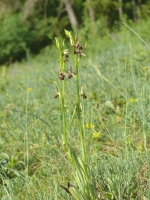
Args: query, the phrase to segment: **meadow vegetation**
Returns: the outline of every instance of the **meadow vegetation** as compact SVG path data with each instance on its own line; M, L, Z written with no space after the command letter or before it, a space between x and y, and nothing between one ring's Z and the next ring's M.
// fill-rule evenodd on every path
M84 30L78 33L78 39L83 45L87 42L84 52L87 55L81 58L79 65L79 73L80 83L87 97L81 101L82 105L82 125L84 132L84 143L88 165L94 175L89 174L96 184L96 193L97 199L130 200L128 199L146 200L150 199L149 172L150 160L149 156L150 144L150 91L149 87L150 83L150 50L149 45L150 39L147 33L147 27L149 22L141 24L140 31L137 25L133 29L138 35L134 34L131 30L124 26L120 32L109 34L103 37L89 35L85 39ZM64 138L62 121L63 117L61 108L60 97L56 98L58 81L59 53L55 45L52 45L42 50L38 56L34 57L28 52L26 62L25 60L20 63L13 63L8 69L4 64L0 69L0 100L1 104L0 113L0 182L1 186L0 193L0 199L19 199L43 199L52 200L56 199L68 200L73 198L60 186L66 187L69 182L77 187L76 183L73 179L73 175L74 170L69 163L63 146ZM77 155L81 155L78 115L75 110L76 88L75 77L69 79L65 79L65 84L66 90L64 94L65 100L64 108L66 113L66 125L70 123L68 139L73 147ZM69 55L69 62L68 66L72 66L72 71L75 72L75 64L73 58ZM65 37L64 49L68 49L71 52L70 44L67 37ZM146 44L138 37L139 35L143 38ZM64 39L60 39L61 45Z

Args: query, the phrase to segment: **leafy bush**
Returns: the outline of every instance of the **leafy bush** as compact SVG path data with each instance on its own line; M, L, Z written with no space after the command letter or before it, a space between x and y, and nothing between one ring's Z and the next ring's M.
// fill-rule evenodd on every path
M0 57L1 63L5 61L12 56L13 57L15 56L16 58L16 54L19 52L22 52L23 54L23 49L25 49L26 45L24 38L27 31L27 27L23 26L23 24L21 24L20 16L16 14L5 17L1 24L1 29L0 46L0 50L1 52Z
M0 41L0 52L1 50L0 59L0 63L6 62L7 61L11 62L13 60L20 59L24 56L25 56L27 49L29 48L35 52L39 52L42 47L45 46L45 43L49 42L49 38L46 35L50 32L50 28L47 24L47 21L41 20L40 20L36 18L32 21L33 20L27 21L23 21L22 18L21 14L11 14L4 18L1 23L0 36L1 34Z

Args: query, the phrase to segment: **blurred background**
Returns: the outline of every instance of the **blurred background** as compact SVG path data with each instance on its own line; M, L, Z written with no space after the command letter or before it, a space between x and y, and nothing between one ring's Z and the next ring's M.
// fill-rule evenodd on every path
M145 22L145 37L150 38L149 34L146 34L150 27L149 17L150 15L150 0L14 0L0 0L0 64L4 64L9 65L14 62L25 58L29 51L36 55L46 46L53 44L55 37L64 35L64 29L72 30L83 35L86 39L94 37L100 37L120 31L122 27L122 22L124 22L131 26L136 23L142 29L141 24Z

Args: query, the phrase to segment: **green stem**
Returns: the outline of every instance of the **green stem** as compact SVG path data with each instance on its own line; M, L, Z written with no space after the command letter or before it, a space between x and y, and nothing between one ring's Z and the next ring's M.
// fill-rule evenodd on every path
M65 86L64 79L62 82L62 87L61 98L61 102L62 106L61 104L62 110L62 114L63 126L64 140L65 144L67 144L67 137L66 124L66 120L65 109L64 100Z
M67 145L68 145L67 141L67 137L66 122L65 107L65 97L64 99L65 91L65 83L63 79L62 82L62 88L60 92L61 103L62 113L63 128L64 138L64 144ZM60 57L61 71L64 72L65 64L63 59L63 55L61 53Z
M86 164L86 157L85 148L84 139L84 135L83 130L81 117L80 110L80 102L81 104L80 91L79 76L79 64L80 58L78 61L76 54L74 57L75 61L76 71L76 79L77 95L77 110L78 122L80 133L81 148L82 152L82 156L85 166Z

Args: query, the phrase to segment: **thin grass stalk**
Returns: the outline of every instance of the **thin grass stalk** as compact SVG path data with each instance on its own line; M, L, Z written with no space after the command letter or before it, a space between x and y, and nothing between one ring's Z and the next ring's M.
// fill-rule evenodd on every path
M28 141L29 143L28 139L29 141L28 134L28 95L29 91L27 88L26 106L26 129L25 138L26 152L26 179L28 176L28 171L29 157L29 146Z

